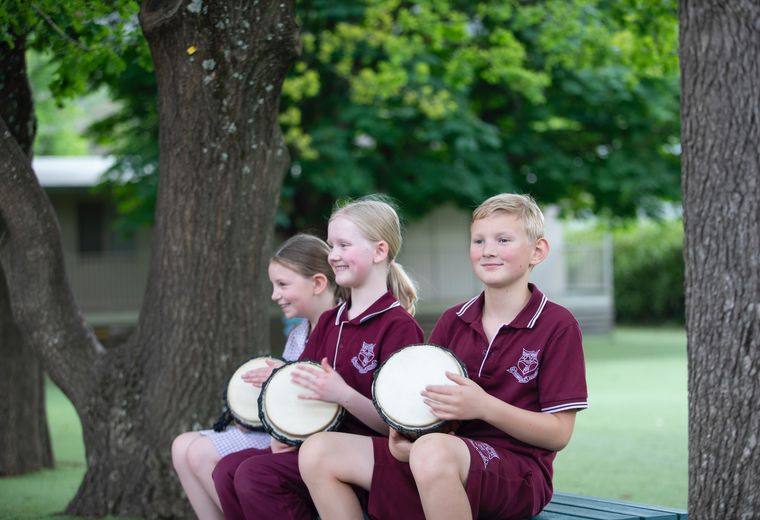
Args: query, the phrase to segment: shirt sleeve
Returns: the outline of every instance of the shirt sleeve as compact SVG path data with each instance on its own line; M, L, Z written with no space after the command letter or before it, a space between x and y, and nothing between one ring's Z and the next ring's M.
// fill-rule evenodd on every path
M579 325L575 322L559 330L552 338L550 347L543 359L539 375L539 399L542 412L554 413L567 410L577 409L584 409L588 407L588 398L585 374L585 365L582 344L582 337Z
M382 362L395 352L407 346L421 343L424 339L424 335L422 330L418 323L410 316L406 316L407 319L394 320L389 326L386 334L384 335L382 347L380 350L380 361Z
M309 327L309 323L308 320L304 320L291 330L288 336L283 352L283 358L287 361L293 361L299 358L300 355L304 350L307 339Z
M429 343L449 348L447 344L450 339L448 331L448 324L451 320L447 316L445 312L438 319L429 337Z
M303 350L298 358L298 361L302 361L306 360L311 361L320 361L322 357L319 357L322 347L322 338L324 334L325 326L325 314L322 314L319 319L317 324L309 336L307 341Z

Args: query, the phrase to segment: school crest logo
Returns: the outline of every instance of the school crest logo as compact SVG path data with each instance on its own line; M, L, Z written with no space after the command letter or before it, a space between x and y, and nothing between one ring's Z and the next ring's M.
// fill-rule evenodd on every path
M486 467L491 460L500 458L493 447L488 444L484 442L467 439L473 446L478 453L485 467Z
M361 374L365 374L373 370L377 367L378 363L374 353L375 344L363 342L359 353L351 359L353 365Z
M516 365L509 368L508 372L512 374L518 382L524 384L534 379L538 375L539 369L538 355L541 349L532 351L523 348L522 354Z

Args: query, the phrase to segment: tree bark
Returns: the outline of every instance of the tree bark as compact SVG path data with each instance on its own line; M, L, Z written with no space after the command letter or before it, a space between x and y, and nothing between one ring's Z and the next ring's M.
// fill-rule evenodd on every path
M0 267L0 372L0 417L4 418L0 423L0 475L17 475L53 466L53 456L46 416L44 388L44 374L41 363L31 349L25 347L18 327L13 317L5 274ZM0 117L8 122L9 130L26 156L31 158L36 125L31 91L27 80L25 56L26 47L24 38L17 38L12 46L0 41L0 77L4 78L0 85L0 99L4 100L0 108Z
M757 439L760 434L760 241L760 106L757 87L760 81L760 4L750 1L682 0L680 4L680 29L682 105L682 157L685 239L685 275L689 376L689 514L693 520L723 518L749 519L760 517L760 447Z
M190 517L189 508L170 464L170 443L176 435L193 427L206 426L219 414L221 390L232 372L243 360L268 349L269 300L266 270L280 185L289 160L277 120L282 81L300 48L292 1L264 2L150 0L143 2L140 19L151 48L157 77L160 126L160 175L150 272L136 332L123 344L105 351L89 332L77 310L66 281L57 226L46 198L10 134L0 126L0 266L8 273L11 304L25 340L42 355L52 377L71 400L81 419L87 456L87 473L76 495L67 508L67 514L94 516L110 514L157 518Z

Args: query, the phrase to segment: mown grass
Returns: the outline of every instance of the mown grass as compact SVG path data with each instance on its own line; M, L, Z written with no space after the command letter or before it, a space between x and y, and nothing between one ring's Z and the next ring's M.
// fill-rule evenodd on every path
M578 414L573 438L569 446L559 453L555 465L555 489L571 492L681 508L687 506L687 394L686 341L684 331L676 329L619 329L610 336L593 336L586 338L587 378L589 389L589 409Z
M555 465L555 490L675 507L685 508L687 501L687 408L686 341L683 329L621 328L610 335L590 336L585 339L590 408L578 414L573 438L569 446L558 455ZM0 519L34 520L48 517L63 510L76 491L85 470L81 427L71 404L54 385L48 384L47 395L48 414L57 468L19 477L0 478ZM56 520L66 520L74 517L56 516Z

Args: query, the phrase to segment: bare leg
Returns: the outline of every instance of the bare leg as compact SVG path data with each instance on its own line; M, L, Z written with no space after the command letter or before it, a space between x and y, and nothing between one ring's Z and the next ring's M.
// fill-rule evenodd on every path
M463 440L452 435L434 433L422 436L413 443L410 452L410 467L418 489L426 519L431 520L460 520L473 519L465 487L470 465L470 453Z
M364 517L361 506L351 486L355 485L367 490L370 488L374 464L374 458L372 442L370 437L333 432L315 434L305 441L299 450L299 470L304 481L307 485L321 519L326 520L360 520Z
M174 467L184 490L193 509L200 520L224 520L221 509L211 476L214 467L220 459L219 454L211 441L197 432L187 432L177 436L172 445L172 458Z

